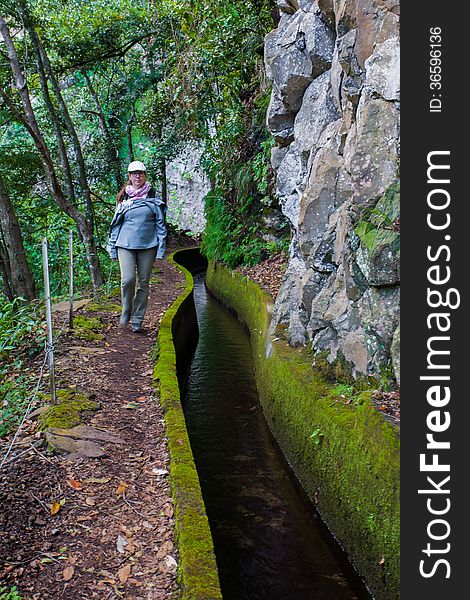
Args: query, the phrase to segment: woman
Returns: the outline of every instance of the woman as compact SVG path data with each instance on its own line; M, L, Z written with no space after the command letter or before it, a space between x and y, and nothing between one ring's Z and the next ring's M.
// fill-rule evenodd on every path
M155 191L146 180L146 167L141 161L132 161L128 167L128 182L117 195L117 207L110 226L110 255L112 259L119 259L121 275L121 297L122 311L119 324L124 327L130 322L132 331L136 333L142 331L142 324L147 306L150 276L155 259L162 259L165 253L166 241L166 230L163 200L156 197Z

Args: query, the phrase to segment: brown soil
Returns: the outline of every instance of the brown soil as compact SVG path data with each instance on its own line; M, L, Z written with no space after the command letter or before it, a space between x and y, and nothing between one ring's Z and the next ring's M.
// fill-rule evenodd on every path
M251 267L238 267L237 270L244 275L250 278L271 295L274 300L276 298L285 272L287 268L288 262L286 255L279 253L270 257L259 264Z
M137 334L119 327L117 313L91 313L85 306L77 313L87 316L99 316L104 324L105 339L98 341L78 340L66 331L62 334L56 352L56 370L59 387L76 389L89 395L101 408L84 419L88 425L118 437L120 443L97 442L106 454L100 458L77 457L73 460L46 447L44 435L37 431L37 420L31 419L25 423L12 453L14 460L6 464L0 475L0 585L16 585L23 598L29 600L125 598L129 600L168 599L176 589L176 569L178 554L174 539L173 505L168 480L169 463L162 412L152 386L152 362L150 354L155 343L159 322L164 312L184 287L184 275L165 261L157 261L143 333ZM9 440L2 442L2 456Z

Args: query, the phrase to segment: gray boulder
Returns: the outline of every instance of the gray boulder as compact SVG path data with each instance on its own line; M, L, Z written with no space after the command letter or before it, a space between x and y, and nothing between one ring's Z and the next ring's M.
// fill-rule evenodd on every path
M351 176L355 191L355 203L361 207L371 207L385 191L398 180L399 132L396 107L382 98L372 98L363 93L356 113L356 121L351 127L347 136L344 149L344 155L345 167Z
M276 91L273 91L267 113L267 126L279 146L288 146L294 139L294 121L296 113L290 110L282 101L279 95Z
M334 36L332 32L320 18L312 12L297 11L284 29L280 27L266 36L265 41L265 61L267 77L273 82L273 87L278 93L287 110L294 112L298 111L301 105L303 93L312 80L330 67L334 48Z
M365 70L366 72L365 85L369 92L379 95L386 100L399 101L400 97L400 50L399 39L397 37L388 39L375 47L374 52L365 62Z

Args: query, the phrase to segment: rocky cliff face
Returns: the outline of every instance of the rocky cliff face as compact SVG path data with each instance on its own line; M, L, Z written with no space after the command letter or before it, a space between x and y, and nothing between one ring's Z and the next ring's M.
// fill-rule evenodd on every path
M208 179L200 165L200 160L203 150L201 146L190 142L184 149L172 162L167 165L168 205L168 221L176 226L181 230L185 231L192 235L198 235L202 233L205 227L204 200L211 187Z
M327 352L329 360L346 360L355 375L371 373L377 376L392 366L399 381L399 46L399 0L278 0L280 19L277 29L268 34L265 41L265 68L272 85L272 95L267 117L268 126L277 143L272 152L272 165L276 175L276 191L283 211L290 221L293 233L288 270L276 302L271 330L285 331L292 346L310 343L316 352Z

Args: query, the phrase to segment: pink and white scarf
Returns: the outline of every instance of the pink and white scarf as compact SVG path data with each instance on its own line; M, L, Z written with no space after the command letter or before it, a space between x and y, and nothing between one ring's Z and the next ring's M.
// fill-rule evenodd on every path
M127 185L125 189L128 199L133 199L131 200L146 198L151 187L149 182L146 182L144 185L137 189L131 185Z

